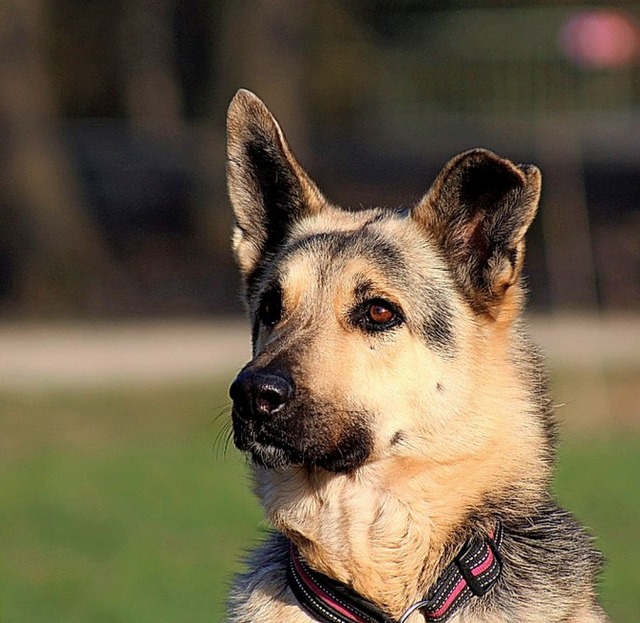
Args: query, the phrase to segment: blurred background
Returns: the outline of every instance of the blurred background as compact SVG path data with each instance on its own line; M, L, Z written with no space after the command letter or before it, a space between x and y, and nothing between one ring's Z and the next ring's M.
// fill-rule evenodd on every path
M329 199L343 206L411 204L424 193L442 165L456 152L482 145L514 160L540 165L544 182L541 210L530 234L526 264L532 333L548 352L562 432L557 493L592 529L609 560L601 590L614 622L640 620L640 290L640 2L344 0L298 2L287 0L5 0L0 4L0 552L0 621L217 621L240 552L259 539L260 513L250 494L241 458L228 442L228 382L248 356L248 332L242 324L237 274L228 248L232 221L224 183L224 119L228 102L240 86L255 91L279 119L297 155Z

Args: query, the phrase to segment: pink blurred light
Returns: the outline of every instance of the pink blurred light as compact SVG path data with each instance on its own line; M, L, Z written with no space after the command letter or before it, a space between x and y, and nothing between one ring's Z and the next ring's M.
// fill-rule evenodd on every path
M640 51L640 29L637 22L630 14L618 10L608 9L581 12L571 17L565 24L561 33L561 42L562 48L567 57L579 65L601 68L615 68L630 64L638 59Z

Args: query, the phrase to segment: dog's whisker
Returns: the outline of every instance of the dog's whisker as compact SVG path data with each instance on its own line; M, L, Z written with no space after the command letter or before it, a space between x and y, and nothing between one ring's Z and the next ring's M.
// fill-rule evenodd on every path
M216 434L214 439L213 446L216 458L220 458L221 451L222 449L222 456L226 457L230 441L232 437L232 424L230 420L223 422Z
M224 455L225 457L228 451L229 447L229 446L232 440L233 434L231 427L230 426L226 436L224 444Z
M213 417L213 421L214 423L224 417L229 417L231 412L232 404L230 401L228 401L215 407L215 411L218 411Z

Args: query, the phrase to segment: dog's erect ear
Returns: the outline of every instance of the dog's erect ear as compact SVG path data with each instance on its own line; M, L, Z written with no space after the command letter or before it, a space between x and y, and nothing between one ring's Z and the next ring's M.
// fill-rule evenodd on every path
M540 195L541 173L534 165L517 165L486 150L477 149L457 155L444 168L425 197L413 208L412 217L433 237L451 266L456 280L473 309L480 313L491 313L500 303L509 287L518 282L524 255L524 236L535 215Z
M230 104L227 117L227 180L229 193L236 219L233 242L235 256L245 280L249 280L263 256L277 247L283 240L293 222L321 210L324 204L321 194L294 157L277 122L259 98L249 91L239 90Z

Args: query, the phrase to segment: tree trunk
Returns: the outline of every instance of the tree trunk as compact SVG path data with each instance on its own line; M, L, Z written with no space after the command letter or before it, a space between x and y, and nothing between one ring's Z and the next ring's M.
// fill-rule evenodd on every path
M59 135L57 112L45 63L47 38L44 0L14 0L3 3L0 9L0 123L3 128L3 166L0 172L0 180L4 196L0 209L2 228L12 232L11 239L5 242L10 248L17 274L15 296L18 309L30 313L68 312L90 307L94 298L99 295L111 266L102 241L81 201L79 190Z

